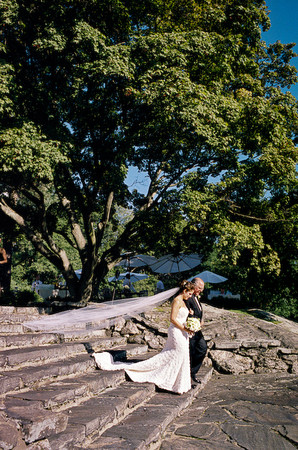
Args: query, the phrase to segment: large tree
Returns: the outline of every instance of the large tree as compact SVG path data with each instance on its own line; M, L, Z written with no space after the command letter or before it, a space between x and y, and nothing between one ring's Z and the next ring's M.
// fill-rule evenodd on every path
M88 301L98 282L119 259L123 249L133 250L154 243L148 229L156 228L159 218L164 219L170 191L187 171L197 171L202 190L211 175L216 176L232 169L235 174L250 171L251 162L259 160L257 176L275 188L284 176L292 184L295 170L293 134L297 125L296 111L293 97L281 93L279 89L296 81L295 71L290 65L293 45L277 44L267 49L261 39L261 29L268 29L269 23L265 3L260 0L200 0L150 0L139 2L121 0L57 1L42 0L30 1L5 0L1 4L1 137L0 171L1 175L1 211L12 219L40 253L58 268L66 279L72 296L77 300ZM124 181L130 164L146 172L150 181L147 194L130 193ZM82 275L79 281L75 275L71 259L63 242L75 249L81 261ZM132 207L133 213L128 221L119 229L119 206ZM247 165L239 163L243 155L248 159Z

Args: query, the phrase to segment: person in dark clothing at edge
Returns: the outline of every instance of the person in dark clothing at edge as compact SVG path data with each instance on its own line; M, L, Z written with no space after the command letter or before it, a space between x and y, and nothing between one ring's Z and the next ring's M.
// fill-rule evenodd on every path
M197 379L197 374L207 353L207 345L201 330L197 331L189 340L190 352L191 378L195 383L200 383L200 379ZM189 317L199 318L202 326L203 326L203 309L200 300L200 295L204 289L204 281L199 278L194 278L192 281L194 285L194 294L190 297L186 303L186 305L190 311Z
M4 290L5 282L6 268L5 266L7 262L8 264L8 257L6 251L2 246L2 240L0 237L0 297Z

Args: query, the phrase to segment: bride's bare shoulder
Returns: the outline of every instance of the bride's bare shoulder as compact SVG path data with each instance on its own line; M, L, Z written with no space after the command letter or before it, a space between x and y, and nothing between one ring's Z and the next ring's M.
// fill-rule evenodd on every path
M173 300L173 305L177 306L181 306L183 303L182 297L183 296L180 295L176 296Z

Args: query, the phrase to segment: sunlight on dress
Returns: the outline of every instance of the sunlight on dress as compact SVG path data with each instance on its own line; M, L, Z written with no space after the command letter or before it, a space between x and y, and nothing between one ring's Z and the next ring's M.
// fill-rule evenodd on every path
M187 332L181 330L171 324L168 330L168 338L162 351L158 354L146 360L135 363L130 363L114 362L111 354L107 352L97 353L92 353L98 367L103 370L124 370L133 382L148 382L153 383L160 388L180 394L187 392L191 387L189 349L189 338ZM189 312L185 306L178 310L177 320L184 325Z

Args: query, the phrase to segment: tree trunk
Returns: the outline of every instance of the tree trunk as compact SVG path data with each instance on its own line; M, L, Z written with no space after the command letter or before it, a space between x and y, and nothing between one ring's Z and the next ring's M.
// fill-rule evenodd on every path
M91 265L87 263L82 265L82 274L79 280L73 271L68 271L62 272L67 284L70 294L74 301L82 304L86 304L93 298L97 299L98 293L98 287L99 283L102 279L108 272L108 266L106 262L101 260L99 263L89 266Z

